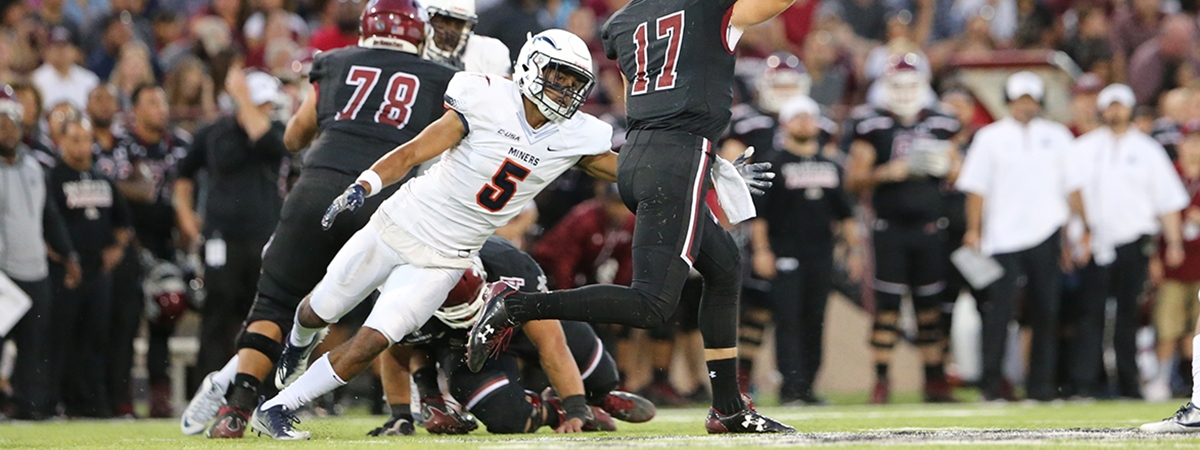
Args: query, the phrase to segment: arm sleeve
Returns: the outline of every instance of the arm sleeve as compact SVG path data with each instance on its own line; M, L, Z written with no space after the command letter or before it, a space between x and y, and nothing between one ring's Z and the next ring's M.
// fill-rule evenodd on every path
M48 197L45 202L43 214L43 234L46 242L54 252L64 256L74 254L75 250L71 241L65 220L58 208L55 201ZM49 186L47 192L53 192Z

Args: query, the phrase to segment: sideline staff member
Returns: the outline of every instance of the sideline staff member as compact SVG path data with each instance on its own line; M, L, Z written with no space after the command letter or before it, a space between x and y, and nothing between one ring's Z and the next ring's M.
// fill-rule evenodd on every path
M985 400L1012 399L1011 386L1004 381L1002 371L1009 324L1015 317L1018 294L1018 277L1027 276L1025 302L1033 330L1027 385L1028 398L1047 401L1057 396L1054 380L1060 303L1060 231L1072 212L1084 218L1080 190L1084 184L1072 168L1069 153L1073 136L1065 126L1039 117L1044 91L1042 78L1030 72L1019 72L1008 77L1004 91L1011 115L979 130L966 157L956 187L968 195L966 206L968 227L962 243L992 256L1004 267L1004 276L988 287L988 299L982 305L983 372L981 386Z

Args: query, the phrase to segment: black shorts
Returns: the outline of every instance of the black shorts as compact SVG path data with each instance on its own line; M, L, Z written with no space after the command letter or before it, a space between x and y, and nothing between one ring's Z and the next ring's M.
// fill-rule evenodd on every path
M381 203L397 190L402 183L397 183L370 198L357 211L341 213L329 231L321 228L321 220L330 203L355 181L357 177L326 169L305 169L284 202L279 221L274 233L264 249L262 268L257 287L258 293L245 324L266 320L278 324L285 334L289 332L296 310L301 302L324 276L328 264L352 235L364 226Z
M874 289L878 292L899 295L911 292L914 298L923 298L937 295L943 290L949 263L945 249L947 242L947 234L943 226L936 222L921 224L900 224L879 219L875 222L873 238L875 263Z

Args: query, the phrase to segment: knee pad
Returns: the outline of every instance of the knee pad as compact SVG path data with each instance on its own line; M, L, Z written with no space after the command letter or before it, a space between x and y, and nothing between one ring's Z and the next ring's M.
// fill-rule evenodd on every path
M944 331L942 327L941 313L937 307L932 307L923 309L917 311L917 324L918 332L914 343L919 346L932 345L941 343L944 339Z
M284 347L282 343L264 335L252 332L243 332L237 340L237 347L239 351L242 349L253 349L265 355L272 363L276 363L279 359Z
M472 407L470 411L479 421L485 425L489 433L498 434L511 434L532 432L537 430L543 424L540 398L535 394L523 390L520 386L511 383L492 392Z

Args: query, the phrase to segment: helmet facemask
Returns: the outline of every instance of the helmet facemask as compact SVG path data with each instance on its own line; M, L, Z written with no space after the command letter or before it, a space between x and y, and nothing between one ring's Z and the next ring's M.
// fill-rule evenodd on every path
M889 74L885 80L885 101L889 111L903 118L911 118L916 116L924 107L928 86L925 76L916 70L907 70Z
M526 68L539 74L531 79L526 86L522 86L525 94L549 120L556 121L570 119L585 102L595 84L595 79L591 73L565 61L554 58L540 52L534 52L527 63L535 66Z
M429 60L453 66L460 69L464 68L464 63L462 59L468 41L478 20L476 17L454 12L436 7L429 7L427 10L430 17L429 27L424 48L424 57Z

